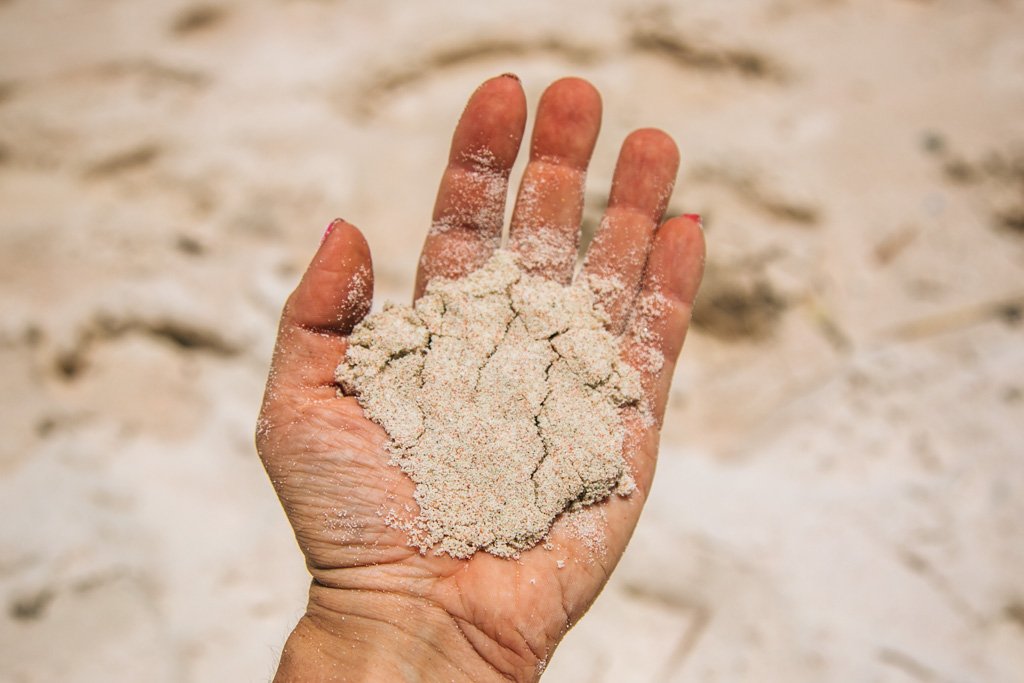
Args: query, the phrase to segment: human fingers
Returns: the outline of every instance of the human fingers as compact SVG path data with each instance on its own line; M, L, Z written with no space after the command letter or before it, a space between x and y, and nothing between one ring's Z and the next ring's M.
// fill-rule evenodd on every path
M608 207L587 253L582 273L599 300L602 308L609 316L608 329L617 335L622 332L639 289L655 231L665 211L672 192L679 163L678 149L669 135L657 129L641 129L630 134L623 143L613 178Z
M526 120L525 96L518 78L509 74L488 80L477 89L470 98L454 132L448 164L442 178L434 209L432 223L423 248L417 275L414 298L418 298L432 277L459 277L479 267L500 244L509 174L520 147Z
M586 173L600 127L601 113L600 95L590 83L578 78L566 78L555 82L545 91L538 106L531 143L530 160L524 172L510 226L510 248L519 255L520 264L526 271L565 283L570 281L576 261Z
M323 241L298 285L286 302L282 315L268 385L278 385L283 382L293 386L333 388L334 371L344 351L345 337L370 309L373 289L373 277L370 251L365 239L358 229L342 220L336 220L330 225Z
M703 273L706 245L698 216L684 216L667 220L656 232L632 315L627 326L624 353L626 360L640 371L645 397L657 424L661 423L675 366L689 323L693 304Z

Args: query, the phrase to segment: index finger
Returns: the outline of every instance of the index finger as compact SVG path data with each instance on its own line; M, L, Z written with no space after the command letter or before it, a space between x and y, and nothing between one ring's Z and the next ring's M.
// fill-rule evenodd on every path
M471 96L454 132L448 164L442 178L434 210L432 224L424 244L417 274L414 298L421 296L427 284L434 277L458 278L480 267L500 244L509 174L519 150L526 122L526 106L525 95L517 77L508 74L487 80Z

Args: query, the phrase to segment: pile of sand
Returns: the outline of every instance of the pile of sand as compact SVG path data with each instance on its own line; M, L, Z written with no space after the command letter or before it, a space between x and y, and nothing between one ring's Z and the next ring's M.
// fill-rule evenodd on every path
M641 401L639 372L619 359L619 341L604 328L605 319L586 285L565 286L521 271L512 252L500 250L481 268L461 280L434 279L413 307L391 305L365 319L353 332L345 358L336 371L343 391L356 394L367 415L389 433L395 462L415 481L420 514L409 530L412 544L466 558L480 548L499 556L511 556L538 543L562 511L602 500L614 491L626 496L635 487L621 455L624 430L618 410Z

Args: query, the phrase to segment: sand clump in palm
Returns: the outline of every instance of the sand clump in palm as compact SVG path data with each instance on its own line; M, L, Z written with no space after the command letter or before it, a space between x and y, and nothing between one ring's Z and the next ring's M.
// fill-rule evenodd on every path
M559 513L602 500L614 492L626 496L636 487L621 454L625 430L617 410L643 403L639 372L619 357L619 342L605 327L608 319L583 278L569 286L522 272L512 251L499 250L480 269L461 279L435 278L414 306L389 306L357 325L336 376L344 391L357 395L368 416L389 433L394 461L417 483L415 498L421 511L413 522L404 524L413 545L466 558L480 548L499 556L513 556L541 541Z

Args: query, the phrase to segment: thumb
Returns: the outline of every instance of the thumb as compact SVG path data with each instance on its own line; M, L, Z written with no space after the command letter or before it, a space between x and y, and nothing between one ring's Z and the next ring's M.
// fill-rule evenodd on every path
M279 383L307 388L333 385L335 368L345 350L345 337L370 309L373 289L373 275L370 251L366 240L358 229L342 220L335 220L329 227L319 248L298 285L284 306L271 370L270 383Z

